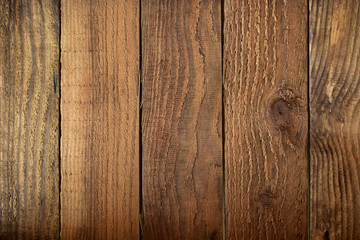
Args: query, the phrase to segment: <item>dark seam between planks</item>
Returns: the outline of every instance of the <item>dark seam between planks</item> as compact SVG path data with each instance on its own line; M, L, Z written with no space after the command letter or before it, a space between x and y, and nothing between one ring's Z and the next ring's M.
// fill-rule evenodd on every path
M61 128L62 120L61 122L62 117L61 110L61 56L62 52L61 45L61 29L62 25L61 16L61 0L59 0L58 3L58 26L59 24L58 33L58 37L59 35L58 42L59 57L58 64L58 89L59 93L58 97L59 99L58 103L59 115L59 122L58 143L58 167L59 181L58 185L59 189L59 194L58 198L59 204L59 211L58 209L59 215L59 224L58 239L60 240L61 238L61 183L62 179L61 170L61 137L62 133Z
M225 178L225 108L224 87L224 31L225 5L225 1L221 0L221 79L221 98L222 124L221 123L222 129L222 182L222 210L223 236L223 240L227 239L226 238L226 222L225 201L226 203Z
M312 0L308 0L307 5L307 58L307 90L307 106L308 118L308 122L307 145L308 143L307 150L308 165L307 168L308 184L307 199L308 203L307 204L307 235L307 239L310 240L310 225L311 227L310 220L311 220L310 215L311 214L310 209L311 205L310 207L311 200L310 202L311 180L311 168L310 170L311 165L310 150L311 150L310 145L311 144L310 137L311 120L310 103L310 1Z
M139 124L138 129L139 133L138 137L139 145L139 240L143 239L142 238L142 228L144 223L143 218L143 208L142 179L142 153L143 149L142 140L142 76L142 26L141 21L142 17L141 12L142 1L139 1L138 5L139 9L139 34L139 47L138 52L139 50L139 57L138 55L139 61L139 73L138 71L139 79L138 88L139 88L138 92L139 96L138 95L139 113Z

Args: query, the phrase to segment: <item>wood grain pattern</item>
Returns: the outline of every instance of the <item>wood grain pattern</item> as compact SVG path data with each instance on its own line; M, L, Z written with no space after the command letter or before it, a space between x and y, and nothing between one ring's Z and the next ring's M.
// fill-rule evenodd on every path
M59 234L59 108L59 63L59 9L57 0L32 1L27 0L12 1L0 1L0 144L0 239L57 239Z
M323 1L311 0L309 5L310 13L310 90L311 130L310 137L311 155L311 207L310 230L312 239L360 239L360 147L360 130L359 126L360 114L360 74L359 70L360 64L360 1L356 0L343 1L337 0Z
M307 82L307 0L294 1L278 0L262 1L257 0L243 1L234 1L226 0L224 8L224 55L225 141L225 191L226 239L307 239L307 198L308 184L307 169L308 133Z
M222 239L222 142L221 89L221 4L220 0L200 1L189 1L173 0L163 1L151 0L142 2L142 49L143 57L142 128L143 160L143 239Z
M62 129L61 144L61 239L139 239L139 231L139 95L139 1L113 0L106 1L96 0L62 0L61 5L62 26L61 34L62 62L61 101L61 125Z

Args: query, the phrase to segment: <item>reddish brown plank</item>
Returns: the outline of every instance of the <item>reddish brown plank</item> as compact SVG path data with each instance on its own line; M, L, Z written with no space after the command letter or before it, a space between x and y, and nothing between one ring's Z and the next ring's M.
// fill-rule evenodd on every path
M106 1L96 0L92 1L84 0L61 0L61 7L61 50L62 77L61 86L61 125L62 129L61 148L61 239L138 239L139 233L139 70L139 1L113 0Z
M356 0L343 1L339 0L331 0L327 1L311 0L309 5L310 13L310 90L311 130L310 136L311 156L311 179L310 230L312 239L360 239L360 150L359 146L360 140L360 107L359 103L360 95L360 39L359 35L360 29L360 1Z
M224 8L224 72L225 124L225 193L226 239L307 239L307 193L308 189L307 164L308 139L307 76L307 9L307 0L294 1L278 0L261 1L257 0L243 1L234 1L226 0Z
M222 239L222 147L221 84L221 0L199 1L187 1L175 0L163 1L151 0L142 2L142 38L143 66L142 81L143 85L142 100L143 187L143 239Z

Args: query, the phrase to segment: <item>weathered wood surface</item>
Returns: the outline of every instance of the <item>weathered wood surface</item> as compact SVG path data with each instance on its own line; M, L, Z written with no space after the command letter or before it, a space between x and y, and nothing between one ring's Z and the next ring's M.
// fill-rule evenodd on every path
M59 234L59 73L59 9L58 2L48 0L40 1L23 0L19 1L0 1L0 239L57 239Z
M360 74L359 70L360 64L360 1L356 0L343 1L339 0L322 1L316 0L311 0L309 5L310 13L310 103L311 130L310 135L311 156L310 161L311 165L310 204L310 225L311 239L360 239L360 144L360 130L359 126L360 118Z
M85 0L61 0L61 62L62 66L61 71L61 130L61 239L138 239L139 232L139 89L139 1L111 0L105 2L100 0L91 1Z
M142 60L143 64L142 83L142 134L143 156L143 226L142 233L143 239L221 239L223 235L222 230L222 198L223 193L222 176L222 145L221 82L221 0L199 1L163 1L151 0L142 2Z
M282 0L260 1L234 1L226 0L224 8L224 70L225 148L225 223L226 239L307 239L307 204L308 178L307 174L308 150L307 66L307 32L307 0L291 1Z
M223 7L220 0L195 1L63 0L32 1L28 0L3 0L0 6L0 239L58 239L61 234L61 239L138 239L140 233L143 239L221 239L225 235L225 239L306 239L309 229L310 239L360 239L360 153L359 112L360 0L314 0L224 1ZM140 67L142 61L142 100L140 104ZM60 27L61 31L61 88L60 83ZM225 112L222 117L222 86ZM223 10L223 30L220 24ZM223 202L226 206L223 220ZM61 157L59 146L61 136Z

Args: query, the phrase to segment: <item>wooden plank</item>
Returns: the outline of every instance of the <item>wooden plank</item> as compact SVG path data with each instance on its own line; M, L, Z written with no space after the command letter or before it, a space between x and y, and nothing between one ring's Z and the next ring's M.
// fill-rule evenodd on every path
M61 239L139 239L139 231L139 95L139 1L111 0L104 2L100 0L77 0L62 0L61 5L62 26L61 37L62 56L61 85L61 125L62 129L61 144Z
M310 135L311 177L310 231L312 239L360 239L360 150L359 146L360 136L359 122L360 118L360 74L359 70L360 64L360 1L356 0L343 1L337 0L324 1L312 0L309 5L310 13L310 89L311 131Z
M222 239L222 135L221 95L221 0L201 1L183 1L179 0L169 1L148 0L142 2L142 45L143 61L142 116L143 172L143 239Z
M226 0L224 8L224 60L225 136L225 193L226 239L307 239L307 203L308 179L307 174L308 152L307 63L307 0L291 1L281 0L259 1L255 0L245 1L234 1Z
M0 239L57 239L59 235L59 88L59 12L58 1L54 0L35 1L25 0L18 1L0 1L0 162Z

